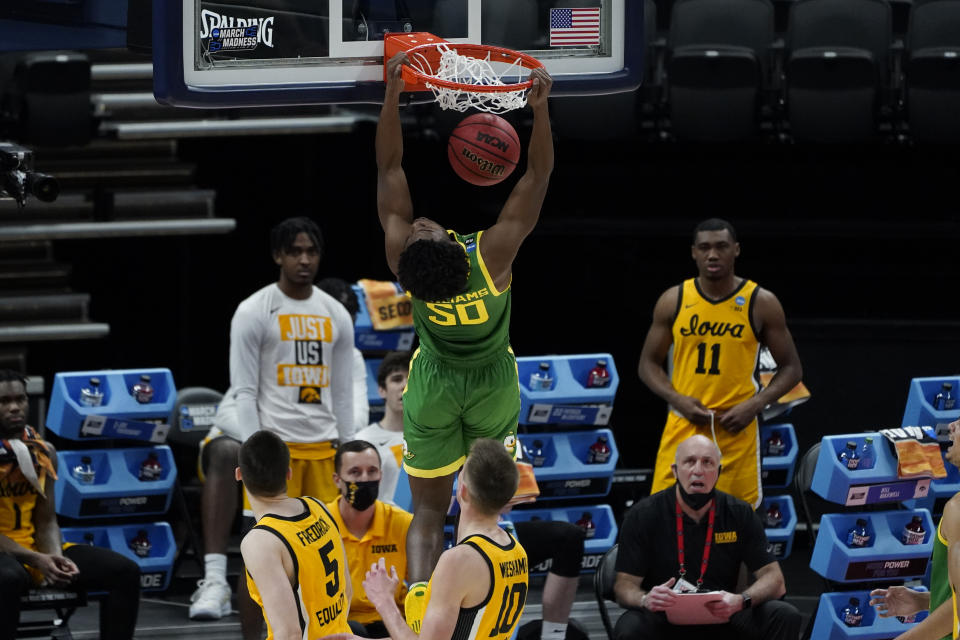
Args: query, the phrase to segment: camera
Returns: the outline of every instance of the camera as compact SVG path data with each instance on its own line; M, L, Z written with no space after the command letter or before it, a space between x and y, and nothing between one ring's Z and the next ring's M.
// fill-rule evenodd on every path
M29 149L13 143L0 141L0 198L9 197L15 200L21 208L25 205L27 196L32 196L44 202L53 202L58 197L60 190L58 181L52 176L33 170L33 152Z

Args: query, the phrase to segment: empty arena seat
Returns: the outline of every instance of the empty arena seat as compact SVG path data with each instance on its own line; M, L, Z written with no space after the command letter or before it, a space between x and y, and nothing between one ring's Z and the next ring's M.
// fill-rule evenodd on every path
M848 142L870 140L876 135L881 94L890 84L890 55L892 35L891 8L886 0L797 0L790 8L786 47L787 61L785 69L787 90L786 99L791 131L795 139L823 142Z
M758 133L761 88L767 75L770 48L774 39L774 9L770 0L679 0L673 5L668 42L667 74L668 100L673 133L679 139L703 141L728 141L748 138Z
M906 103L910 132L916 140L930 143L960 143L960 42L960 3L955 0L914 0L911 10L907 34Z

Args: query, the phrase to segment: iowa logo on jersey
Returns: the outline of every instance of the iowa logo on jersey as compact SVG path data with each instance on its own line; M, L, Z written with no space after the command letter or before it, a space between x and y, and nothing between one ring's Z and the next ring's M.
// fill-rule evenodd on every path
M299 392L299 403L314 404L322 404L321 393L321 389L318 387L311 387L300 387Z

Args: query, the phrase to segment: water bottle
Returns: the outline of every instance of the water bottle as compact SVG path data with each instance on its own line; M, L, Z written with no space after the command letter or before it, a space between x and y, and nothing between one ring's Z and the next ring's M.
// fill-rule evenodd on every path
M845 450L841 451L838 457L839 461L849 470L854 470L858 468L860 460L859 454L857 452L856 443L853 441L848 441Z
M601 359L596 361L596 365L588 374L586 387L590 388L605 387L610 384L610 377L609 372L607 369L607 363L605 359Z
M545 456L543 450L543 442L539 439L533 441L531 446L526 448L527 456L534 467L543 467L545 460Z
M146 404L152 401L154 394L154 389L151 383L151 377L146 374L140 375L140 381L133 385L131 392L132 395L137 402L141 404Z
M772 502L767 510L765 514L765 524L767 528L777 528L782 526L782 521L783 517L781 511L777 502Z
M90 377L88 386L81 389L79 399L80 404L90 407L101 406L104 395L100 387L101 382L99 378L95 377Z
M582 517L574 523L585 531L585 537L589 539L594 537L596 532L596 526L592 519L592 516L590 512L583 512Z
M876 456L872 437L866 437L863 445L860 451L860 461L857 468L862 469L871 469L875 466Z
M906 545L914 545L924 543L925 533L921 517L915 515L910 522L905 525L901 537L901 542Z
M153 481L161 479L163 468L155 452L150 452L147 457L140 466L139 477L140 481Z
M95 546L94 543L95 538L93 533L89 532L85 532L83 536L84 543L89 546Z
M945 383L942 384L941 390L934 396L932 404L934 409L940 411L952 410L955 405L955 399L952 393L952 383Z
M530 390L535 391L544 391L550 389L554 378L550 374L550 364L547 362L541 362L537 371L533 372L530 377L529 386Z
M766 442L766 451L765 455L769 457L776 457L781 456L785 453L786 445L783 440L779 431L773 431L771 435Z
M839 616L846 626L851 627L855 627L860 626L863 617L859 605L859 598L850 598L849 603L840 609Z
M82 456L79 464L74 467L72 471L74 476L80 483L89 485L95 483L95 470L92 466L92 459L88 456Z
M867 547L870 544L871 538L866 528L867 522L865 519L859 518L856 522L855 526L849 529L847 533L846 542L847 546L853 548Z
M130 541L129 545L133 553L139 557L149 557L152 546L149 540L146 530L140 529L142 530L138 530L137 536Z
M606 435L601 435L594 444L591 445L588 451L587 462L589 464L602 464L607 462L611 454L611 449L608 444L608 439Z

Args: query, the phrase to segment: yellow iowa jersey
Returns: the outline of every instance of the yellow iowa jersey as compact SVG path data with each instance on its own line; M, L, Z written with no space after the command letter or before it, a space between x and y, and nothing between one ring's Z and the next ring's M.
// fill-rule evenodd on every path
M675 319L672 328L673 342L671 368L671 383L679 393L697 398L708 408L717 410L730 408L755 395L760 388L756 374L759 351L759 341L751 320L752 311L758 287L753 281L745 280L730 294L721 300L711 300L705 297L700 290L696 279L688 279L681 285Z
M266 515L259 519L254 528L271 532L283 542L293 560L295 575L292 587L295 595L302 637L312 639L336 633L350 631L347 621L348 605L346 598L346 567L341 566L344 556L343 544L336 522L321 502L311 497L298 498L303 504L306 511L302 516L289 517ZM262 599L248 571L247 582L251 598L262 608ZM273 631L267 618L268 640L273 639Z
M490 571L491 586L486 598L479 605L469 608L461 608L451 640L505 640L511 637L524 608L528 587L528 565L526 552L512 535L508 546L502 546L483 535L470 535L458 544L472 545L484 558ZM428 584L425 600L428 609L433 580Z
M358 539L350 533L342 519L339 507L342 496L335 501L327 503L327 507L342 534L353 585L353 596L351 601L349 618L364 625L382 619L375 607L368 599L362 585L367 570L381 557L385 558L386 567L394 566L402 580L406 574L406 537L413 516L409 512L378 500L375 504L375 512L369 528L362 538ZM401 583L397 590L396 601L402 612L405 592Z
M18 468L13 468L6 476L0 479L0 533L6 536L26 548L36 550L34 535L35 531L33 515L38 497L38 493L22 474ZM41 487L45 488L46 472L41 467L38 471L38 479Z

